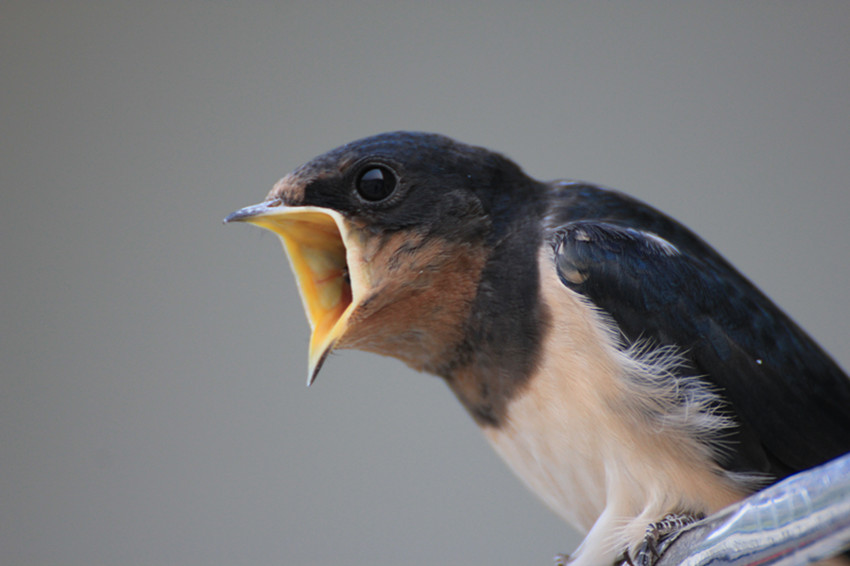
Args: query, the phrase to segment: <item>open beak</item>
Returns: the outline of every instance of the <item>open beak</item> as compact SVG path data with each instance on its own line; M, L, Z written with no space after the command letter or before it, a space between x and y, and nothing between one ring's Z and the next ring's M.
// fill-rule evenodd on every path
M238 210L225 218L225 222L244 221L267 229L278 235L282 242L295 275L304 308L312 330L310 344L308 386L313 382L325 359L344 332L354 305L344 241L346 229L342 216L334 210L319 207L307 206L287 207L279 200L272 200Z

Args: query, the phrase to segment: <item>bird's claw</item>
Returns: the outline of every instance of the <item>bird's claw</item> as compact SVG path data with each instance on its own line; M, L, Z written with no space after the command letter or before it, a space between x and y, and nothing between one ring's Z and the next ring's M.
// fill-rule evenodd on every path
M618 562L622 566L652 566L657 563L662 554L677 537L678 533L687 526L703 518L702 514L668 514L660 521L648 525L643 541L636 550L633 558L628 551L624 552L622 561Z

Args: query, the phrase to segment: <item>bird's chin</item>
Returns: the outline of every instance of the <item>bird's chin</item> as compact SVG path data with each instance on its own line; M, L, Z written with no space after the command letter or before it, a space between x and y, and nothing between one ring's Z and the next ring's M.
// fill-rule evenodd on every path
M325 359L345 332L349 318L354 308L354 295L347 259L347 250L344 240L348 230L344 219L338 212L326 208L307 206L288 207L278 201L270 201L244 208L228 216L225 221L245 221L274 232L281 240L295 274L303 305L312 329L310 344L308 385L313 382Z

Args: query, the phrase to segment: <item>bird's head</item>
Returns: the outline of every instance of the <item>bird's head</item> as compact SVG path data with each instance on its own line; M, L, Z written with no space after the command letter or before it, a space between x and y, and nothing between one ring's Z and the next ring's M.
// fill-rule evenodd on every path
M295 275L311 330L308 384L314 379L328 353L337 348L354 348L396 357L417 369L439 373L439 367L455 355L463 337L485 266L527 195L521 192L533 184L514 164L500 155L434 134L395 132L366 138L339 147L304 164L280 180L262 203L237 210L224 221L245 221L270 230L280 236Z

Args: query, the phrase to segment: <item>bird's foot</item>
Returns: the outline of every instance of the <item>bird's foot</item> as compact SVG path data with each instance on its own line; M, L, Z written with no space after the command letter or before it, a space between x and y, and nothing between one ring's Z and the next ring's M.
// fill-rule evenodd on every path
M554 556L553 561L554 566L568 566L573 563L574 557L565 553L559 553ZM635 566L631 561L628 552L624 552L611 566Z
M703 518L703 514L668 514L660 521L648 525L643 541L638 547L633 557L628 551L624 552L623 560L619 563L623 566L653 566L671 543L676 539L679 532L687 526Z

